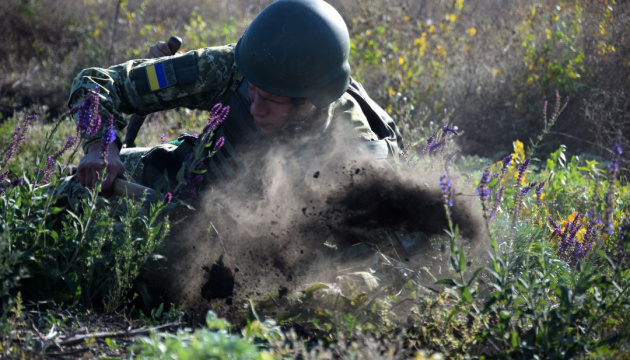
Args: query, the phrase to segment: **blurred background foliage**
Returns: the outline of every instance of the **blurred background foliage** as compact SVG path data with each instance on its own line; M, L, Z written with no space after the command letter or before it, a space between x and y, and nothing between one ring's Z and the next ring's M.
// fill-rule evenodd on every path
M351 61L354 76L363 83L372 97L398 121L409 144L422 146L431 123L453 123L466 134L459 139L464 153L497 158L516 138L526 142L544 126L540 111L544 101L557 92L572 99L541 150L544 155L565 144L571 152L606 156L618 128L630 134L630 108L628 92L630 77L630 6L627 1L604 0L591 1L485 0L447 0L431 1L393 0L332 0L332 4L343 14L351 35ZM253 17L271 1L249 0L217 1L183 0L176 2L161 0L5 0L0 3L0 41L5 45L0 57L0 122L10 118L18 108L33 107L50 119L67 110L65 104L72 79L83 68L94 66L106 67L133 58L144 57L151 45L175 35L183 37L183 50L236 42ZM186 121L171 119L167 126L173 129L190 126ZM164 129L144 141L155 142Z

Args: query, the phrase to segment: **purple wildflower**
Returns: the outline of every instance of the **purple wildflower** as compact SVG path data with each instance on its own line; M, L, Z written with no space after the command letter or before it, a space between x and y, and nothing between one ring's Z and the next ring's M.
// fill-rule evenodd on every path
M166 142L165 134L163 132L160 139L160 143L163 144Z
M229 112L229 106L224 106L220 103L215 105L211 110L209 116L209 120L207 124L202 131L199 137L200 139L204 139L207 135L214 131L226 118Z
M481 200L482 208L482 214L485 219L488 219L488 200L490 193L490 189L488 188L488 184L491 178L490 174L490 170L487 168L484 172L477 187L477 194Z
M30 125L31 121L38 117L35 115L31 115L26 118L23 126L19 125L14 129L11 142L6 150L5 149L4 157L0 165L0 169L4 168L9 162L12 158L21 144L26 138L26 133Z
M444 161L445 159L444 165L444 169L447 174L449 173L449 166L454 158L461 152L461 149L456 149L455 151L446 155L445 154Z
M4 168L8 162L9 162L17 150L21 142L20 140L21 138L20 134L22 133L22 126L18 125L14 130L11 143L8 148L5 154L5 158L4 158L0 168Z
M164 197L164 202L165 204L169 204L172 200L173 196L171 192L167 192Z
M183 161L184 171L184 178L188 183L190 180L190 171L189 167L192 157L192 153L187 153L189 154L186 154Z
M598 232L596 228L595 222L591 220L588 225L586 229L586 232L583 237L584 252L584 256L589 252L592 246L597 240L598 236L597 235Z
M42 183L49 183L50 181L50 175L52 174L53 170L53 166L55 162L55 161L52 156L48 156L46 164L44 170L44 175L42 181Z
M1 174L0 175L0 185L4 182L10 172L10 170L7 170Z
M556 236L561 234L562 232L562 230L560 226L549 216L547 219L552 228L554 229L552 233L551 238L552 239Z
M216 140L214 147L214 150L215 152L219 150L224 144L225 139L224 138L222 135L220 138Z
M440 149L445 143L444 139L440 141L437 141L432 143L430 146L430 155L435 155L435 154L439 148Z
M434 134L427 138L426 140L426 144L421 153L419 156L419 157L423 157L429 150L433 144L437 135L437 133L434 133Z
M404 149L400 152L399 157L400 161L408 167L413 167L414 163L414 162L410 159L408 149Z
M116 134L113 123L114 121L114 117L111 113L106 124L106 127L103 133L101 141L101 155L106 163L107 162L109 150L109 146L116 138L115 134Z
M533 188L537 186L538 184L537 182L533 182L531 183L530 183L526 186L521 189L521 193L523 196L523 197L527 195L531 190Z
M448 125L444 125L443 130L443 134L445 134L450 133L454 135L459 136L459 134L455 129Z
M203 175L199 175L201 174L197 175L190 181L190 186L195 186L200 185L204 178Z
M440 177L440 186L442 190L442 195L444 202L445 205L451 207L453 206L452 197L452 183L449 178L450 177L446 174L445 174Z
M569 236L572 236L570 237L574 238L579 230L582 226L581 222L578 221L581 219L581 214L578 212L575 217L573 221L570 223L570 227Z
M619 170L619 165L621 158L622 150L622 146L619 142L613 146L612 150L613 152L613 156L612 161L608 164L608 168L610 169L612 168L614 172L618 172Z
M507 168L511 162L512 158L512 155L506 155L501 161L503 165L500 173L497 177L497 183L500 184L502 183L504 176L506 172Z
M529 157L524 160L524 161L518 168L518 175L516 183L516 186L520 186L521 183L524 177L524 176L529 164L530 164L530 159Z
M576 240L576 236L578 232L583 226L580 220L582 217L580 213L577 212L572 222L566 224L564 229L560 235L560 241L558 247L558 255L560 256L569 262L573 262L580 258L584 257L590 249L592 245L592 228L587 230L588 237L585 235L583 244ZM555 228L552 238L560 231L559 226L549 218L551 223Z
M72 108L71 113L79 113L77 124L77 133L89 137L94 136L100 128L101 122L101 118L98 112L99 108L100 96L99 98L100 87L96 86L94 90L89 90L86 95L83 103Z
M181 199L187 203L190 203L193 199L197 198L198 194L196 190L189 188L184 188L179 192L179 196Z
M56 160L57 159L66 151L76 143L77 138L71 135L69 135L63 147L57 151L52 155L52 158Z
M524 198L526 197L533 187L537 185L536 181L525 186L515 193L514 202L513 217L513 221L516 221L518 218L522 208Z
M23 178L17 178L13 180L12 179L11 184L14 188L15 187L19 186L23 184Z
M409 158L409 154L407 149L403 149L400 153L399 156L399 160L403 163L408 164Z
M545 181L542 181L537 185L535 190L536 198L536 202L539 207L541 205L542 195L542 191L545 185Z
M493 207L490 214L489 219L492 220L496 214L498 210L505 188L504 186L501 186L499 190L496 191Z
M502 173L504 173L505 172L507 168L510 164L512 160L513 155L511 154L506 156L501 160L503 165L502 166Z

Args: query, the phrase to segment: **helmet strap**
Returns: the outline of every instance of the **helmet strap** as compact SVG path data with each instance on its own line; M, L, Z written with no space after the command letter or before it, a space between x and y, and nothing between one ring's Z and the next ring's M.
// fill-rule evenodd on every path
M292 108L287 121L283 126L280 131L286 133L294 133L298 132L302 130L305 122L308 119L315 109L314 105L308 114L304 118L300 120L296 119L299 110L301 106L306 103L305 98L299 97L295 97L291 99L292 104Z

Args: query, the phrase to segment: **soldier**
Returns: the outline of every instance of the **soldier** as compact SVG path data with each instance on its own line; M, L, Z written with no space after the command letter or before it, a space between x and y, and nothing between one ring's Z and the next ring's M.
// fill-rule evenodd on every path
M254 143L272 144L281 141L295 142L300 147L310 143L320 144L340 138L359 153L368 153L378 158L396 158L403 143L390 117L366 95L362 87L351 78L348 60L350 42L347 28L340 14L324 0L277 0L267 7L255 18L236 45L212 47L155 59L133 60L107 69L91 68L82 71L73 82L69 103L73 107L83 102L88 90L100 87L100 117L105 120L113 113L117 139L111 143L106 163L101 156L100 141L103 129L84 143L85 154L78 165L78 180L84 187L93 188L105 167L106 177L101 186L102 195L111 196L113 180L124 176L131 166L124 163L126 154L138 154L138 150L123 149L119 131L127 125L122 113L144 115L154 112L180 107L209 110L217 103L230 105L230 113L219 131L226 141L220 151L208 160L206 180L225 178L242 165L238 155ZM155 156L144 156L139 168L133 175L147 186L155 186L150 176L164 174ZM153 56L171 55L169 48L162 42L151 48ZM161 150L171 151L173 146Z

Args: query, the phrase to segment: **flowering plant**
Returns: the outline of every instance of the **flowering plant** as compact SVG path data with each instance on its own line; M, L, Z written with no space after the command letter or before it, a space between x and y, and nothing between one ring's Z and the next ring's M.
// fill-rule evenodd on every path
M203 174L207 171L203 167L204 161L214 155L223 145L225 140L223 136L217 138L215 135L217 130L226 118L229 112L229 106L224 106L221 104L217 104L210 110L209 119L207 123L200 134L195 137L193 152L187 154L181 167L176 176L177 183L172 193L188 203L195 198L204 179Z

